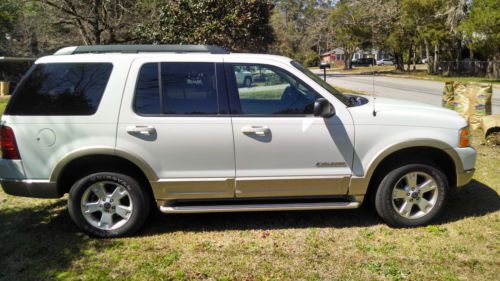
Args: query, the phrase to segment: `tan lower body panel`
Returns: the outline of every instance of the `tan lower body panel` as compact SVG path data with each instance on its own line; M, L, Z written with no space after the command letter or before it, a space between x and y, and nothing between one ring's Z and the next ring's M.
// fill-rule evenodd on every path
M302 177L258 177L240 178L236 179L220 178L180 179L167 179L151 182L154 195L156 200L194 199L231 198L235 197L240 198L264 197L311 196L342 195L347 194L349 180L348 176L306 176Z
M338 195L343 195L347 194L349 180L349 176L304 176L302 177L262 177L236 178L236 191L235 193L237 198L266 197L304 196Z
M205 178L195 179L189 178L191 179L175 179L161 180L153 182L150 182L153 190L154 196L156 200L190 199L230 198L234 198L234 179L222 178Z

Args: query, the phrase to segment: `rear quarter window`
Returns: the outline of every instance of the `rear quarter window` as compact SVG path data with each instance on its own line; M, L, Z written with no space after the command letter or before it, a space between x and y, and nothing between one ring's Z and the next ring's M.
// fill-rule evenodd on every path
M47 64L37 64L29 71L27 76L15 91L12 98L6 110L6 114L11 115L92 115L97 111L99 104L108 82L113 67L111 63L49 63Z

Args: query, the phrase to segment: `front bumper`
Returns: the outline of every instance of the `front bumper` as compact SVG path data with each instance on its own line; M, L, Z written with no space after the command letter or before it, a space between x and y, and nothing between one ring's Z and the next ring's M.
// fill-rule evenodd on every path
M477 154L476 150L472 147L466 147L464 148L456 148L452 149L456 152L454 159L455 164L457 171L456 170L457 178L457 186L459 187L468 184L471 180L474 174L475 170L475 166Z
M473 169L467 170L457 174L457 187L459 187L463 186L467 184L471 181L475 171L474 167Z
M61 197L57 189L56 183L45 180L24 180L4 179L0 179L0 183L3 189L7 194L11 195L28 197L43 198L57 198Z

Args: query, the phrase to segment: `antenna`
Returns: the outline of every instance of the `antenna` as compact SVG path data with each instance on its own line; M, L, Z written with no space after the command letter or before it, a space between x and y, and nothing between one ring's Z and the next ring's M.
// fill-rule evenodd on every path
M376 109L375 105L376 101L375 92L375 70L373 70L372 73L372 105L373 109L372 113L375 118L376 115Z
M375 61L375 63L372 67L372 105L373 109L372 113L375 118L376 116L376 109L375 105L376 101L375 92L375 70L376 60L374 57L372 62ZM373 19L371 23L372 41L372 56L375 57L374 50L375 52L375 45L373 23Z

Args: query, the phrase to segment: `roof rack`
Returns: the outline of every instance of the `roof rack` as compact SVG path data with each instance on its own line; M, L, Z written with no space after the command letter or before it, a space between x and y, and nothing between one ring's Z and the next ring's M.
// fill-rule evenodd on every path
M63 48L57 51L54 55L69 55L73 54L96 53L130 53L153 52L161 52L184 53L200 53L223 54L229 54L229 51L221 47L213 45L90 45L86 46L76 46Z

